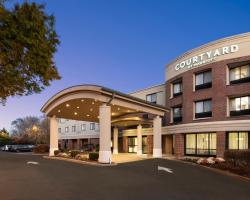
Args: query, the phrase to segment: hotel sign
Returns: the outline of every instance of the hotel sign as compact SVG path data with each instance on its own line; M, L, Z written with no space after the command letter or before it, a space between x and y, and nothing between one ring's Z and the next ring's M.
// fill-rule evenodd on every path
M195 67L208 63L215 61L217 57L228 54L234 53L238 51L239 51L239 46L235 44L234 45L226 46L209 51L205 52L187 59L179 63L175 66L175 70L177 71L184 68L190 68Z

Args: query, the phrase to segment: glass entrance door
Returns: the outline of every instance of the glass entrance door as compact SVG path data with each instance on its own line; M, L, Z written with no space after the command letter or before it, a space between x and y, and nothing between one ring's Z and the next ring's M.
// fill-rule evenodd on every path
M137 153L137 137L128 137L128 152L131 153Z

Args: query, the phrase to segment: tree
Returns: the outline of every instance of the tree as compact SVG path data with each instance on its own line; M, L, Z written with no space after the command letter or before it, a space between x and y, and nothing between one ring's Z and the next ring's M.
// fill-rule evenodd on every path
M40 4L24 2L23 4L16 3L13 9L8 9L4 6L6 1L0 0L0 103L4 103L9 96L16 96L29 95L35 93L40 93L45 87L50 85L51 81L60 79L53 57L60 42L57 34L55 30L55 19L53 15L47 15L45 12L45 6Z
M0 146L7 145L5 144L10 144L11 142L11 137L10 139L8 131L4 128L1 130L0 131Z
M15 143L22 144L48 144L49 140L49 126L48 121L46 117L40 117L28 116L30 117L19 118L15 120L11 123L12 127L12 132L11 136L13 139Z

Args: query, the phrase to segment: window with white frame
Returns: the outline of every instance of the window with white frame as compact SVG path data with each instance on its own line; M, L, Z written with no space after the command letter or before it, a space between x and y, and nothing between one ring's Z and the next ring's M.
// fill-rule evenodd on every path
M200 118L211 117L212 115L212 100L210 99L206 100L198 101L195 102L195 118Z
M230 114L231 116L246 115L250 115L250 96L242 96L244 97L240 97L232 98L230 100Z
M81 131L86 131L86 124L81 124Z
M206 88L210 88L212 85L212 74L211 70L209 71L207 71L195 74L195 89L197 90Z
M146 101L151 103L155 103L156 105L157 101L157 93L152 93L154 94L150 94L146 95Z
M58 128L58 133L61 133L61 128Z
M65 133L68 133L69 131L69 127L65 127Z
M231 84L245 82L249 82L250 80L250 65L245 65L243 66L232 68L229 70L230 76L229 74L230 80L230 82Z
M172 93L173 92L172 96L174 97L178 96L182 94L182 80L175 80L172 84L172 89L173 87L172 91L173 89Z
M90 130L95 130L95 123L90 123Z
M182 107L180 106L178 107L176 107L172 108L173 116L173 122L177 123L175 122L181 122L182 120Z
M227 136L228 137L227 141L228 139L228 149L240 150L244 149L248 149L249 147L249 132L229 132Z
M72 132L76 132L76 126L74 126L76 125L72 126Z

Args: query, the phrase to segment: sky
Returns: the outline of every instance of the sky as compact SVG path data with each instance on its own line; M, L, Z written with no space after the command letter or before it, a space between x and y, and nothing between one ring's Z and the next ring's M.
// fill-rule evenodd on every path
M95 84L105 86L126 93L131 92L154 85L164 83L164 73L165 65L180 55L193 48L221 38L250 31L250 0L244 0L162 0L42 0L38 0L34 2L46 3L46 13L55 15L56 21L56 30L60 37L61 43L54 58L59 72L62 77L61 81L55 81L41 93L23 97L12 97L7 100L6 106L0 105L0 128L4 127L11 131L11 122L17 118L28 116L42 116L40 109L45 102L57 92L67 87L82 84ZM11 0L10 6L17 1Z

